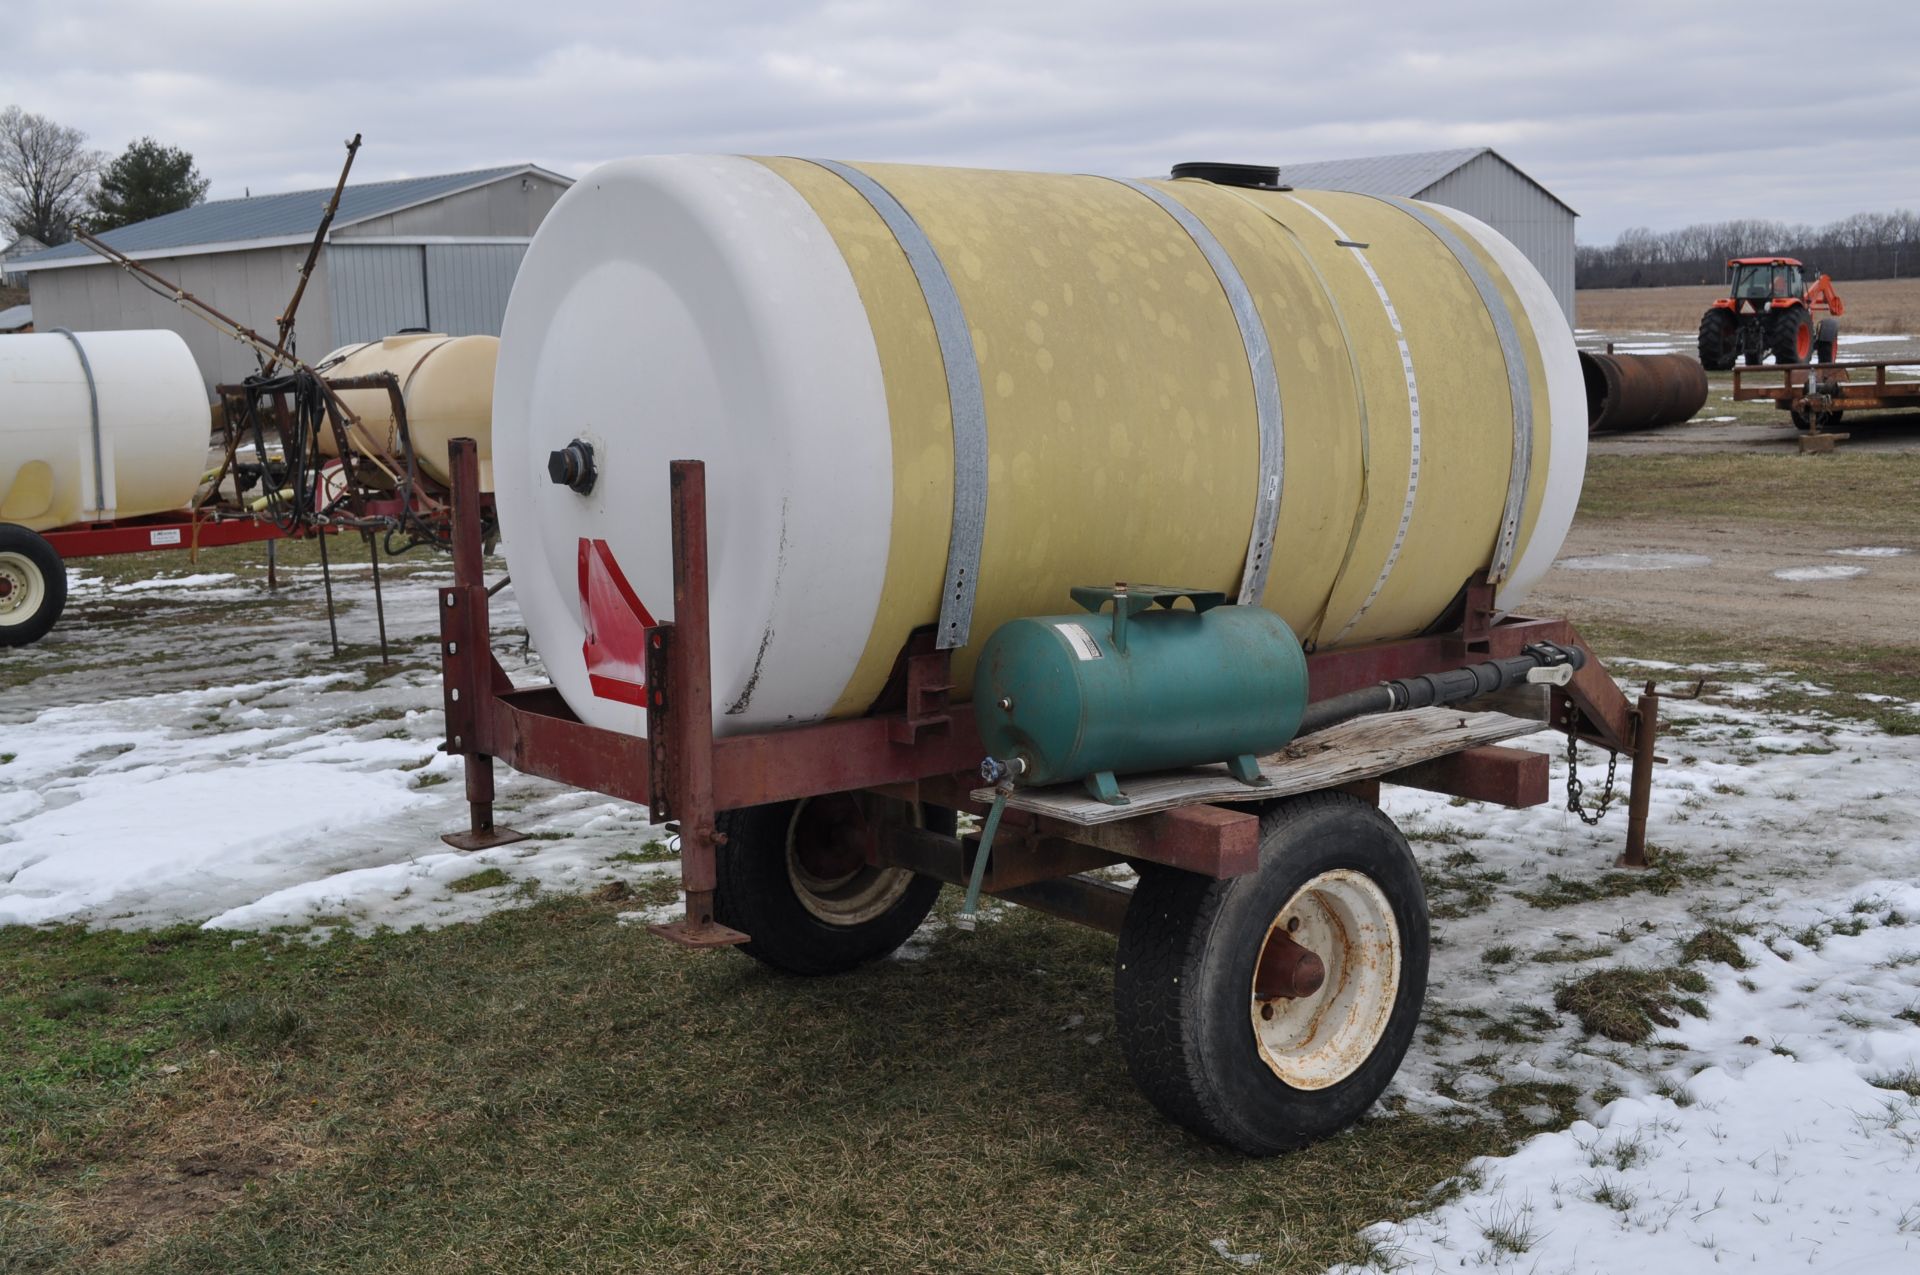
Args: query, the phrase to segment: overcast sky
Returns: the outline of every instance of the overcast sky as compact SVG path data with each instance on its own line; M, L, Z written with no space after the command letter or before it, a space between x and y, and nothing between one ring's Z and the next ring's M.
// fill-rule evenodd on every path
M1920 207L1920 4L1913 0L1769 3L1523 3L1487 0L1133 3L1128 0L846 0L836 3L465 0L106 0L0 0L0 105L15 103L86 131L96 147L114 152L142 133L192 150L216 198L331 184L347 135L366 134L355 176L365 180L530 161L576 177L611 157L677 151L726 151L1155 175L1183 158L1281 162L1480 145L1494 146L1581 213L1581 241L1608 242L1622 229L1755 215L1819 222L1857 211Z

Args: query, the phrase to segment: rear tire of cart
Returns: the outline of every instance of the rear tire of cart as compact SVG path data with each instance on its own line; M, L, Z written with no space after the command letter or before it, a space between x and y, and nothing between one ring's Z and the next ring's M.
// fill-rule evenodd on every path
M1116 1018L1130 1073L1161 1113L1190 1130L1254 1156L1275 1154L1335 1133L1357 1119L1383 1093L1412 1041L1424 996L1429 952L1428 913L1418 868L1404 835L1377 808L1345 794L1322 793L1280 802L1263 816L1260 867L1247 876L1219 881L1156 865L1146 865L1122 926L1115 982ZM1307 996L1273 996L1274 982L1256 979L1266 958L1296 942L1321 959L1325 981Z
M856 793L839 793L721 813L715 823L727 840L718 848L715 920L751 936L739 950L776 969L807 976L841 973L889 954L900 946L926 918L942 886L938 880L903 869L874 867L868 863L867 846L889 826L907 823L950 835L955 827L953 811Z
M28 528L0 523L0 647L26 646L45 636L62 614L67 596L67 578L61 557L49 542Z
M1830 363L1836 360L1839 335L1839 324L1836 319L1829 317L1820 322L1814 340L1814 362Z

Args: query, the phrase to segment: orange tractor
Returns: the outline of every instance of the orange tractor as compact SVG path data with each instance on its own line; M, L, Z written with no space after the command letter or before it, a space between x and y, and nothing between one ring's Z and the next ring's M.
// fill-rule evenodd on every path
M1702 317L1698 337L1699 360L1706 370L1728 371L1742 354L1749 366L1761 364L1770 352L1777 364L1804 364L1811 361L1830 362L1835 358L1839 327L1837 319L1845 309L1827 274L1806 285L1801 261L1782 257L1748 257L1728 260L1728 296L1715 301ZM1828 312L1816 327L1812 311Z

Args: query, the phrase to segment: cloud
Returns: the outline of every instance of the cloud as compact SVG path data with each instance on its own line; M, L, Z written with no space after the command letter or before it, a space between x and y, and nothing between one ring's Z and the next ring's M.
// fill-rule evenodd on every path
M217 197L329 183L345 136L367 135L356 173L367 180L529 160L575 175L623 154L714 150L1144 174L1189 157L1281 162L1481 144L1493 145L1582 212L1581 238L1606 241L1623 228L1749 215L1820 222L1858 210L1920 205L1920 79L1910 68L1920 21L1909 0L1862 0L1813 20L1804 3L1752 3L1742 9L1641 0L1591 7L1495 0L1304 5L1293 0L1143 4L1120 0L942 3L602 0L537 4L445 0L299 2L74 0L13 15L0 97L81 128L110 151L145 133L193 150ZM1843 19L1844 42L1825 34Z

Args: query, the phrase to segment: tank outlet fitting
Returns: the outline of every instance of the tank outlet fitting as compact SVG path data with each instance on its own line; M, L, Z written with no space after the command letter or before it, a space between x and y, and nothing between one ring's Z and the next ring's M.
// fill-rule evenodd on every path
M1003 762L990 756L982 760L979 772L983 781L990 785L994 785L1017 780L1027 772L1028 764L1024 756L1016 755Z
M590 493L597 478L593 457L593 446L586 441L576 438L565 447L550 453L547 467L551 481L557 485L563 485L582 495Z

